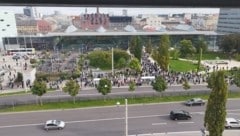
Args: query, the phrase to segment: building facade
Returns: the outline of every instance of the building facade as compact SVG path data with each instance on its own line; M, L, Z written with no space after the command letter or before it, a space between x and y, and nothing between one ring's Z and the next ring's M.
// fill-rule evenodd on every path
M236 33L240 33L240 9L238 8L221 8L220 10L218 22L217 27L217 32L220 33L225 34Z
M13 12L5 11L0 11L0 50L4 49L3 48L3 37L16 37L17 35L16 21L15 16Z

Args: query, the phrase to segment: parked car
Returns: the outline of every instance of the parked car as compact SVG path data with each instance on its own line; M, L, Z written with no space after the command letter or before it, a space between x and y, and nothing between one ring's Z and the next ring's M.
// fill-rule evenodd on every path
M59 130L64 128L65 126L65 122L64 121L56 120L50 120L46 121L44 128L46 130L55 129L59 129Z
M185 102L185 105L190 106L194 106L199 105L202 106L200 105L205 105L205 101L203 99L199 98L193 98Z
M187 120L192 118L192 117L189 112L188 112L184 110L174 110L176 111L171 111L170 114L170 119L175 120Z
M17 60L15 59L20 59L22 57L20 55L16 54L11 58L13 59Z
M238 120L234 118L226 118L225 123L225 128L240 128L240 120Z

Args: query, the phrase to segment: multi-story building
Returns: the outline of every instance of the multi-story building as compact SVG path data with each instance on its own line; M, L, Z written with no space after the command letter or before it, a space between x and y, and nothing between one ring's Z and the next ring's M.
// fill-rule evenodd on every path
M32 35L36 35L38 31L37 25L37 21L35 20L17 20L17 28L18 34L23 35L27 35L31 34Z
M44 34L45 34L51 31L51 26L47 21L43 20L17 20L17 30L20 35L35 35L39 33Z
M132 25L132 21L133 21L132 17L126 16L111 16L109 17L110 23L110 29L117 30L124 30L122 29L128 25Z
M2 38L5 37L15 37L17 36L17 32L16 23L15 16L13 12L5 11L0 11L0 50L4 49L3 48L3 42ZM8 39L7 41L9 41Z
M37 20L37 32L40 33L45 34L49 32L51 32L52 29L51 28L50 22L49 24L47 21L43 20Z
M104 29L108 29L109 27L109 16L110 15L106 14L99 13L99 8L97 8L97 12L96 13L88 14L86 9L85 14L81 15L82 16L77 16L73 17L72 22L73 25L77 28L84 30L96 30L101 27L106 28Z
M240 9L238 8L221 8L220 10L218 22L217 27L217 32L220 33L224 34L235 33L240 33Z

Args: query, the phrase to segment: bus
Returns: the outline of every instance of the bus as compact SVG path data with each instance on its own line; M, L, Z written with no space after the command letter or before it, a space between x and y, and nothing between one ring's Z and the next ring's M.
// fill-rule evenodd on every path
M16 49L7 49L6 54L9 55L13 55L17 54L24 55L34 55L35 53L35 48L20 48Z

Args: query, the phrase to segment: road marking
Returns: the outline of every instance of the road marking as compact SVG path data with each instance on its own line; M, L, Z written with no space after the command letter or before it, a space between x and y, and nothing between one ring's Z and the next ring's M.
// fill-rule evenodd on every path
M8 128L21 127L34 126L45 125L42 123L39 123L35 124L28 124L14 125L4 126L0 126L0 130L2 128Z
M193 124L195 122L178 122L178 124Z
M167 123L152 123L152 125L167 125Z

